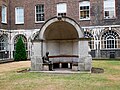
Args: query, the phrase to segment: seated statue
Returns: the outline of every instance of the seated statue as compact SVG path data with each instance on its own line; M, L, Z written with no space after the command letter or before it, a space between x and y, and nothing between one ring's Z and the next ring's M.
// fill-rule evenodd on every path
M49 65L49 70L52 71L53 64L52 63L49 59L48 54L49 56L49 52L46 52L46 55L42 57L43 63L45 63Z

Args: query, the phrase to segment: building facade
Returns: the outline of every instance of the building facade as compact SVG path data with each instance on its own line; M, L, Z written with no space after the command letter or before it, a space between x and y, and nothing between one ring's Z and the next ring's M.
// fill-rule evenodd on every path
M77 23L83 32L84 33L84 37L92 39L89 42L90 52L89 52L92 56L94 58L120 58L120 1L118 0L19 0L1 0L0 3L0 22L1 20L0 27L0 59L8 59L13 58L15 47L17 40L20 36L23 37L23 40L26 46L26 48L28 55L29 59L32 54L32 44L31 40L38 39L36 38L41 36L36 34L41 31L41 29L47 22L55 17L59 19L64 18L66 17L71 19ZM56 30L58 26L60 29L63 29L59 32L65 31L65 33L68 33L71 35L74 35L74 32L66 31L65 30L69 28L75 28L70 26L70 27L65 24L67 23L63 23L62 26L66 28L60 28L61 26L58 24L54 24L49 27L48 31L52 30L54 25ZM50 33L50 34L54 36L55 31ZM72 39L77 38L73 36ZM47 31L46 34L48 33ZM56 36L57 37L60 35ZM64 39L66 38L65 36ZM56 38L59 39L61 38Z

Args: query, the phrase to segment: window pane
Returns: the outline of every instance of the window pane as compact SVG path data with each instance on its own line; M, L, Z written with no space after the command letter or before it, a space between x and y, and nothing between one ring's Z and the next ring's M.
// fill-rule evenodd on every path
M7 37L4 35L0 37L0 50L6 50L7 48Z
M16 15L15 13L16 17L16 24L23 24L24 22L24 9L22 7L18 7L14 10L16 10Z
M104 47L107 48L117 48L118 42L117 43L119 36L115 31L111 30L110 30L106 32L102 35L102 38L104 42Z
M114 18L115 16L115 0L104 0L104 17L107 18Z
M44 5L36 5L36 16L35 14L36 17L36 21L44 21Z
M57 13L66 13L67 11L67 7L66 3L60 3L58 4L57 5Z
M84 35L86 38L91 38L91 40L87 43L89 43L90 49L94 49L94 42L92 38L93 38L93 35L90 33L86 31L85 30Z
M7 23L7 7L6 6L2 6L2 23Z
M86 1L82 1L84 2L80 2L80 19L89 19L90 17L90 11L89 13L90 9L89 11L90 7L90 2Z
M109 11L105 11L105 17L109 17Z

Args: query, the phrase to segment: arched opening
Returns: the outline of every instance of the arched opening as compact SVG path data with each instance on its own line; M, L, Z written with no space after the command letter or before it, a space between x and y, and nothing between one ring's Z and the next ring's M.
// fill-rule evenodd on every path
M112 48L113 49L118 48L119 42L118 43L119 39L119 35L114 31L110 30L107 31L103 33L105 34L103 34L101 39L102 41L102 48L108 49Z
M45 39L45 37L44 36L46 35L44 33L46 32L47 29L48 29L48 27L54 25L55 23L59 23L59 24L62 23L61 25L56 26L58 29L57 30L62 27L65 28L67 27L65 25L69 26L68 25L72 27L73 26L77 33L79 38L83 38L84 37L83 31L79 25L79 24L77 24L77 22L74 20L68 17L54 17L48 20L48 21L46 21L46 23L44 23L40 30L40 28L39 39ZM64 25L64 24L66 24ZM51 31L51 30L50 31Z
M113 58L118 57L117 54L118 52L119 54L118 50L119 52L119 48L120 42L119 43L120 39L119 36L117 32L113 30L106 30L108 31L104 32L101 38L101 43L102 51L101 49L102 56L109 57L109 58Z
M75 30L74 26L73 26L70 24L66 22L62 21L57 21L59 22L55 22L48 26L44 34L45 39L48 40L69 40L78 39L79 38L78 35L77 31Z
M0 59L8 58L9 56L8 47L7 43L8 45L8 38L6 34L4 34L0 36Z
M94 42L93 35L89 32L85 31L84 34L84 35L86 38L90 38L91 40L88 42L90 49L94 49Z
M107 36L105 41L105 45L107 46L104 47L109 48L116 48L116 42L114 37L112 36Z
M51 58L54 63L53 63L54 68L73 68L71 67L72 65L73 59L79 58L78 57L78 45L79 37L79 33L76 29L75 26L74 26L70 23L66 21L58 21L58 20L48 25L45 30L43 34L44 39L43 42L43 54L44 56L46 52L49 52L50 54L50 60Z
M75 26L73 26L67 22L59 21L57 22L55 22L49 25L46 29L44 33L44 37L45 41L44 43L46 44L46 51L43 50L45 54L45 52L50 52L50 55L77 55L78 43L77 45L78 41L79 37L78 38L78 33L74 27ZM76 46L76 50L75 48Z
M26 51L28 49L27 46L27 39L24 35L21 34L17 35L14 39L14 51L16 47L16 44L19 38L22 37L22 39L25 45Z
M68 17L53 17L44 23L39 32L34 35L33 34L32 43L32 52L33 52L31 60L32 65L31 63L32 70L50 70L48 65L51 64L49 61L52 62L53 66L53 68L65 68L75 70L75 71L80 70L91 70L91 62L92 58L91 57L88 53L88 39L86 38L84 38L84 34L82 29L80 27L78 23L74 20ZM45 57L48 59L47 64L43 61L46 61L44 57ZM49 55L45 56L47 51L48 53L49 51ZM86 59L86 63L85 61ZM79 64L80 63L82 64Z
M14 57L14 53L16 49L16 45L19 38L21 37L25 46L27 54L27 57L29 53L28 48L27 44L28 46L27 39L24 35L20 34L19 33L16 37L15 35L14 42L14 48L13 55Z

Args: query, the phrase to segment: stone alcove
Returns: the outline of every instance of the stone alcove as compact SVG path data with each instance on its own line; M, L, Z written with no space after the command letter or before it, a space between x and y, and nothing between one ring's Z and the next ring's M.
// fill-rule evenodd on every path
M88 53L88 39L84 38L84 35L82 30L78 24L72 19L68 17L64 17L58 18L59 17L55 17L45 22L45 23L41 28L39 32L36 35L36 36L34 35L32 42L33 43L32 48L31 65L32 66L31 69L32 70L38 71L43 70L43 66L42 57L46 54L44 53L49 52L51 57L54 57L54 59L50 59L54 62L53 63L58 61L62 63L62 64L69 61L70 64L73 65L74 59L77 60L77 66L74 68L72 67L73 70L85 70L90 71L91 69L91 62L92 58L91 57ZM71 59L73 61L70 61ZM66 59L66 61L64 60ZM36 38L37 37L37 40ZM66 58L67 57L67 60Z

